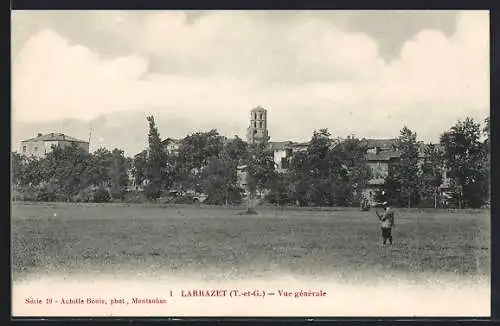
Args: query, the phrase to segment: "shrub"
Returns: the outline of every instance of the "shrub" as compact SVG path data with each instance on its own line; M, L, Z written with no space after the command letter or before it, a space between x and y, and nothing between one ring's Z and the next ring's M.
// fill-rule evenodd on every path
M89 188L83 188L85 189L81 189L78 194L73 197L73 201L76 202L84 202L82 203L93 202L94 200L94 192Z
M144 188L146 197L149 199L155 200L159 198L161 196L162 192L155 184L151 183L148 183Z
M289 198L288 194L283 192L277 193L275 192L277 191L272 190L272 191L265 195L265 201L266 201L272 204L286 205L287 204L293 204L293 199Z
M414 207L417 208L434 208L434 199L432 198L425 198L421 200L420 200L418 204Z
M240 204L242 201L242 190L236 187L231 187L227 192L221 191L212 191L214 192L209 191L207 197L203 203L211 205L226 205L226 199L228 204Z
M173 201L174 204L190 204L194 203L194 199L192 195L186 194L187 195L182 195L175 198Z
M113 201L123 201L124 199L125 191L124 191L120 189L112 189L110 193Z
M23 187L19 189L14 199L18 201L36 201L38 200L38 196L37 192L33 189L29 187Z
M47 183L42 185L36 190L37 196L37 200L39 201L50 202L58 200L62 200L61 199L58 193L57 188L54 183Z
M123 197L123 200L128 203L143 203L146 201L146 197L143 191L129 191L127 193L126 191Z
M111 197L107 189L103 187L99 187L94 193L93 196L94 202L99 203L109 202L111 199Z

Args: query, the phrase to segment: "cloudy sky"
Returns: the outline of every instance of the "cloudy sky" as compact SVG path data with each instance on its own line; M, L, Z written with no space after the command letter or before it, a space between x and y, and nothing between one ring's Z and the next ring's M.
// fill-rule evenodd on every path
M396 137L405 124L424 141L437 141L440 133L467 115L482 121L489 113L489 17L487 11L376 11L60 11L18 11L12 13L12 140L13 150L18 149L20 140L32 137L38 132L61 132L88 140L91 131L91 149L120 147L130 156L145 148L147 135L146 114L155 114L162 137L182 137L189 133L216 128L224 135L244 137L249 118L249 110L258 105L268 109L268 128L272 140L308 140L314 129L327 128L336 136L356 135L360 137Z

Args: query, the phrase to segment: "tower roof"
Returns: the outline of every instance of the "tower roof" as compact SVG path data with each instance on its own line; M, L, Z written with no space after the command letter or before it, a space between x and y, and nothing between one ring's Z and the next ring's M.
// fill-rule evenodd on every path
M266 112L267 110L263 108L259 105L260 106L256 106L258 107L252 109L251 112Z

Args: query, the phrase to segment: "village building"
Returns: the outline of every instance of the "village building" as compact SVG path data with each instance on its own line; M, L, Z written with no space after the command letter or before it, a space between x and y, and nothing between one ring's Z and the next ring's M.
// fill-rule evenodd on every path
M366 163L370 169L372 177L366 186L362 191L363 197L370 206L376 204L375 198L378 191L381 190L389 173L389 166L399 160L400 154L397 150L396 145L396 139L363 139L362 144L367 150L365 157Z
M369 205L376 205L376 194L382 189L389 174L390 166L399 161L400 157L400 153L397 148L397 138L383 139L369 139L363 138L361 141L361 146L366 148L365 161L371 172L372 176L365 187L361 190L363 201ZM270 141L269 132L267 128L268 124L268 111L260 106L258 106L250 111L249 125L247 129L246 139L247 143L251 145L266 142L269 150L273 153L274 164L277 172L285 173L289 167L292 159L296 153L306 151L310 142L276 141ZM177 139L167 138L161 142L167 152L174 155L178 154L182 141L181 139ZM237 168L237 175L238 185L242 190L247 190L247 165L241 163ZM443 183L439 190L439 195L442 196L448 192L450 183L446 171L443 166ZM419 162L423 164L425 144L419 142ZM142 189L143 185L136 185L133 180L130 188L135 189ZM331 145L333 148L341 144L342 140L334 140Z
M179 152L180 147L182 140L180 139L166 138L168 139L163 140L162 143L167 152L167 153L177 155Z
M397 138L385 139L367 139L365 138L361 140L361 145L366 149L365 160L372 174L372 177L364 189L361 189L365 202L370 205L376 205L376 193L382 189L389 174L389 167L399 161L400 153L397 148ZM273 158L277 172L286 172L293 156L296 152L306 151L309 143L303 142L282 141L278 142L268 141L268 147L273 153ZM267 111L259 106L251 110L250 115L250 124L247 130L247 143L253 144L270 139L267 127ZM246 165L242 165L238 167L238 176L239 186L244 189L246 188ZM443 183L440 188L440 196L445 195L449 189L450 181L443 166ZM419 142L419 163L422 164L424 157L424 144ZM341 141L333 141L332 147L337 146Z
M39 133L36 137L29 139L21 141L21 150L22 154L28 156L32 156L40 158L45 157L53 148L58 146L63 147L72 146L76 146L82 149L88 153L89 151L89 142L87 141L80 140L62 133L53 133L45 134Z

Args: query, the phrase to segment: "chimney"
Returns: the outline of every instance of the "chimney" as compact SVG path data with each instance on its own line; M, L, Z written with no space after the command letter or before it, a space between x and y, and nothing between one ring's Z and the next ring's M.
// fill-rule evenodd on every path
M41 137L43 134L39 132L37 135L37 137Z

